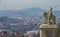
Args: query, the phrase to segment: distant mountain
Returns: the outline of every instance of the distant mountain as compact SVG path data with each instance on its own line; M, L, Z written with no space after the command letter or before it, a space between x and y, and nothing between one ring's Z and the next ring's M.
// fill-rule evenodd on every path
M0 17L4 16L13 17L26 16L37 16L42 17L43 12L48 10L44 9L35 7L34 8L30 8L21 10L0 10ZM60 18L60 11L53 11L53 14L58 18Z
M27 8L29 9L17 10L4 10L0 11L0 16L12 16L17 15L15 16L21 15L23 15L26 16L24 15L29 16L38 16L42 14L42 12L46 11L45 10L41 8Z
M18 14L22 14L20 13L21 11L23 15L34 16L38 16L43 14L41 13L45 10L44 9L38 8L28 8L30 9L25 9L18 12L16 13Z
M3 10L1 11L0 9L0 16L21 16L19 15L28 16L42 16L42 14L44 11L48 11L45 9L34 7L35 8L31 8L20 10ZM54 15L59 16L60 16L60 11L53 11L54 13Z

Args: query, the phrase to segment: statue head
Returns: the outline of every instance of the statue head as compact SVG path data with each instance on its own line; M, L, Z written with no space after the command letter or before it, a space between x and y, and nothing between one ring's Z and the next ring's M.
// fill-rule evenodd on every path
M52 10L53 9L51 5L50 10Z

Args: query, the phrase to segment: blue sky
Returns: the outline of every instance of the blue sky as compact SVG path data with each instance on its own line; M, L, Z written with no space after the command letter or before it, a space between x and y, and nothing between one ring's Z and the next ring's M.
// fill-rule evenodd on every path
M19 10L29 8L37 7L45 9L47 9L51 6L56 7L53 9L57 10L60 10L60 3L59 5L60 1L60 0L0 0L0 10Z

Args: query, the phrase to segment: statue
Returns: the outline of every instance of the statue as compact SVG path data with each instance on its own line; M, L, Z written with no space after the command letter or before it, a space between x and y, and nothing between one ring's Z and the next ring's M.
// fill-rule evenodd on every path
M48 12L44 12L43 15L45 19L44 23L47 24L55 24L56 22L56 17L53 15L52 10L54 8L50 7L50 10Z

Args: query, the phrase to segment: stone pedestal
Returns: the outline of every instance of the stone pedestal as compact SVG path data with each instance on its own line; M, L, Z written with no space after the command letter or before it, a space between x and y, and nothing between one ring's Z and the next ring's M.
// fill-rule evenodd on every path
M58 32L58 28L59 29L57 25L51 25L45 24L41 24L39 28L40 28L40 37L54 37L59 36L55 34Z

